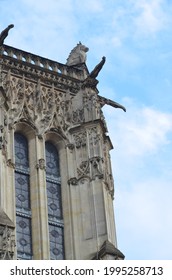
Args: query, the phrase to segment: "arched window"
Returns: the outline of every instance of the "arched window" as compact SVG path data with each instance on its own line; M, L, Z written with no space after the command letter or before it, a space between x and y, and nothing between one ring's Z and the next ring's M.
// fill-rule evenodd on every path
M32 248L31 227L31 216L30 193L30 187L29 180L30 182L29 169L28 148L28 144L27 140L23 135L19 133L15 133L14 140L15 138L15 185L16 207L16 223L17 245L17 259L32 259Z
M46 142L45 144L46 158L46 180L47 192L48 214L49 233L50 253L50 258L55 260L59 260L64 259L64 245L63 222L62 212L61 195L61 182L59 164L59 158L58 153L54 145L50 142Z

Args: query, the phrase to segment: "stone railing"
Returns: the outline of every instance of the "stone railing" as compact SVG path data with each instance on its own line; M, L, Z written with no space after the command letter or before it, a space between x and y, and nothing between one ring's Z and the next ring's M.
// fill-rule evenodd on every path
M56 72L57 74L61 74L67 76L69 76L76 79L83 79L85 75L83 69L79 69L75 67L71 67L61 63L33 54L27 52L22 50L17 49L13 47L7 45L3 45L1 48L1 56L8 57L21 62L23 63L27 63L32 64L33 67L37 67L42 68L43 71L49 70L48 71Z

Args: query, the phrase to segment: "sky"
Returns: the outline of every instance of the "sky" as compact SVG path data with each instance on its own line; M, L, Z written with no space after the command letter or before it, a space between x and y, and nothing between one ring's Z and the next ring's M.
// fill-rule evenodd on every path
M126 107L127 112L107 106L103 110L105 115L109 133L114 148L111 152L112 166L115 185L115 199L114 204L118 244L118 248L123 252L127 260L172 260L172 125L172 1L168 0L54 0L45 1L24 0L0 0L0 31L12 23L15 25L6 39L5 44L60 62L65 63L70 52L76 44L80 41L90 49L87 55L87 65L90 72L101 60L102 56L106 56L106 62L98 77L99 81L98 88L100 95L113 100Z

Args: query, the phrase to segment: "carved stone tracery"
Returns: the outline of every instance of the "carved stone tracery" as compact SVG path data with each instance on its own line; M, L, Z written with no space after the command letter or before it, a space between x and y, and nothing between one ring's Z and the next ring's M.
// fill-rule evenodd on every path
M5 125L0 125L0 150L2 150L2 154L6 157L4 158L7 158L7 129Z
M76 133L72 136L74 136L74 139L75 145L77 149L82 147L85 146L86 146L87 141L87 137L85 129L84 131L80 131L79 133Z
M12 260L13 258L15 245L14 232L14 225L2 208L0 208L0 260Z
M78 108L73 104L75 96L70 94L70 91L61 91L54 86L54 82L51 86L47 87L40 79L36 82L27 79L24 75L20 77L12 75L10 69L4 76L3 83L6 94L6 98L9 109L8 112L8 123L11 127L20 120L25 120L30 122L36 129L38 136L43 135L46 131L57 128L63 135L67 136L69 128L73 126L73 124L82 123L85 121L86 112L90 112L87 116L87 121L101 118L102 113L96 91L92 89L92 91L86 90L81 100ZM76 151L78 153L77 168L77 177L81 178L88 175L91 180L97 178L104 178L110 191L113 192L112 183L110 179L110 171L107 171L107 165L102 163L109 160L100 160L101 156L100 151L102 143L101 136L100 138L101 132L97 130L97 126L94 126L73 135ZM1 144L1 148L6 146L6 140L4 132L2 141L2 137L3 127L1 127L1 139L0 137ZM42 167L40 161L37 165L38 169ZM88 153L88 148L90 156L86 156Z
M36 127L38 135L42 135L46 131L52 127L57 128L61 130L65 133L72 123L79 122L82 117L83 112L76 112L78 113L72 111L72 96L67 92L62 92L55 88L53 83L52 87L47 87L41 84L40 80L36 83L27 80L23 77L21 80L20 78L11 76L9 71L4 78L4 87L6 94L7 101L9 106L9 125L13 126L15 122L19 121L21 119L27 119L32 125Z
M104 166L107 167L103 169L104 179L106 186L106 187L110 194L111 194L112 198L114 197L114 185L112 173L111 166L110 157L108 141L106 139L103 144L103 152Z
M15 244L13 232L13 229L9 228L6 224L6 226L0 226L0 241L1 239L0 246L0 260L11 260L13 259Z
M86 176L90 176L90 167L89 160L85 160L87 161L82 161L78 167L77 168L77 172L78 178L80 178Z
M96 126L92 127L88 130L89 137L90 153L92 155L99 156L100 154L101 138L100 133L97 128Z

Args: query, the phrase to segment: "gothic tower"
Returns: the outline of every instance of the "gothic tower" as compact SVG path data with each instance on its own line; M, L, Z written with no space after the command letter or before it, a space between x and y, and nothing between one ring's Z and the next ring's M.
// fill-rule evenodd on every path
M86 65L86 53L89 49L80 43L71 51L66 64L62 64L6 45L2 42L0 49L0 259L66 259L70 260L85 259L123 259L124 255L117 249L117 244L114 217L113 201L114 189L109 152L112 148L112 144L107 134L106 124L101 108L106 104L125 110L124 106L100 96L97 87L98 80L96 79L105 61L105 57L90 74Z

